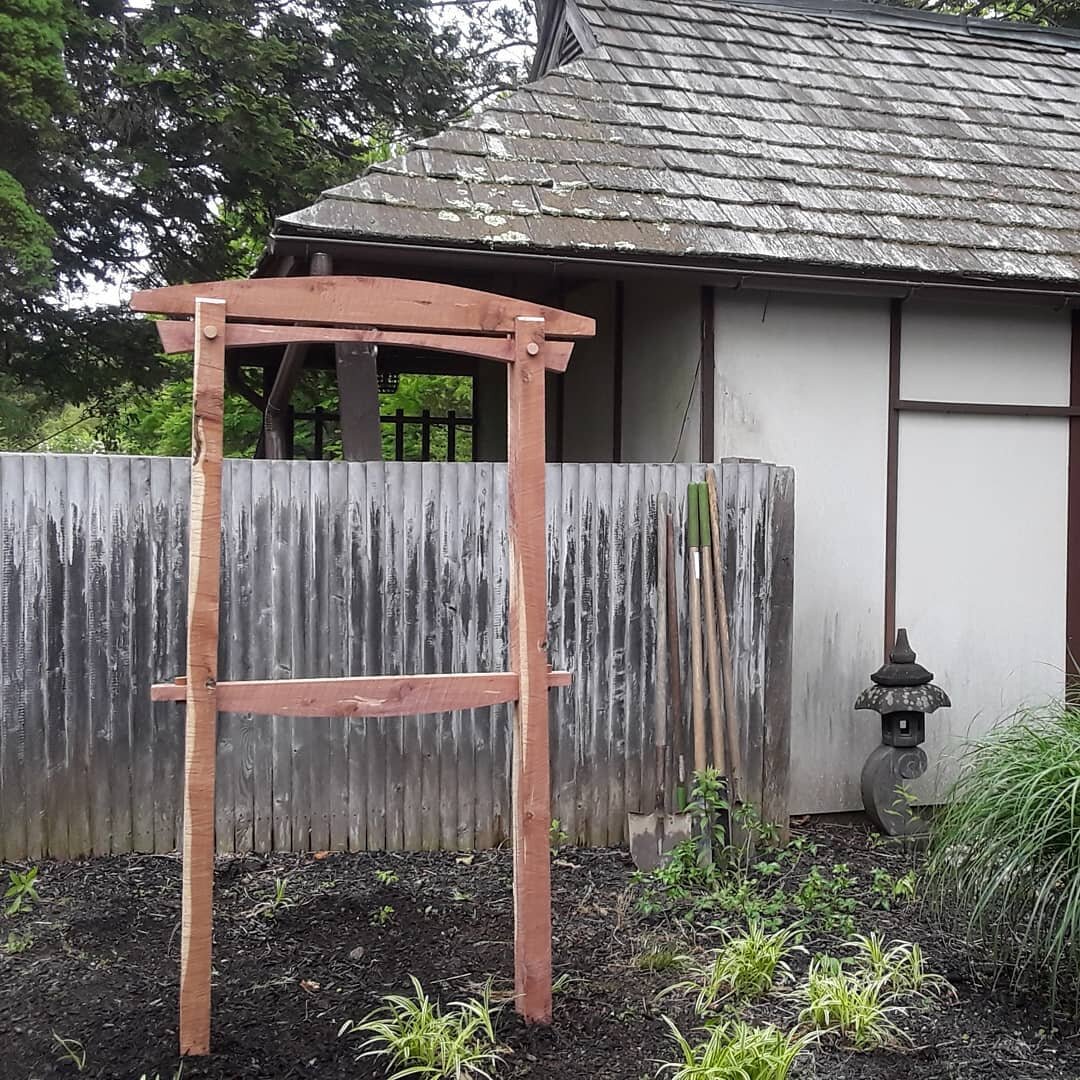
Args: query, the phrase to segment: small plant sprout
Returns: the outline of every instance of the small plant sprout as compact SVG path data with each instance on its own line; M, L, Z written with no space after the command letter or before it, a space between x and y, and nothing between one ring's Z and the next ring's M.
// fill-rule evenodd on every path
M407 1077L462 1080L492 1080L492 1071L508 1051L496 1039L489 983L480 999L452 1002L444 1009L430 999L417 979L411 976L413 995L390 995L383 998L383 1005L359 1022L347 1021L339 1028L339 1037L356 1034L368 1036L361 1045L362 1057L382 1058L390 1071L386 1080L403 1080Z
M853 914L857 906L857 900L847 892L855 883L847 864L835 864L828 874L816 866L811 868L807 876L791 898L794 906L802 912L801 924L805 926L816 925L827 931L835 931L848 935L855 931Z
M38 867L32 867L25 872L21 873L15 870L9 870L9 884L4 894L5 912L6 916L12 916L28 909L40 900L35 884L38 874Z
M399 882L399 878L396 872L392 870L376 870L375 876L379 883L385 886L393 885Z
M372 926L385 927L394 921L395 914L395 910L392 905L384 905L371 915L371 922Z
M5 953L9 955L19 954L28 950L33 944L33 938L29 933L21 934L11 931L8 935L6 942L3 947Z
M874 906L887 910L912 902L916 899L916 880L914 871L910 871L894 879L889 872L881 868L875 868L872 873L871 892Z
M549 830L549 839L552 852L556 853L569 842L569 836L566 830L562 826L559 818L552 818Z
M851 964L869 982L879 982L895 995L907 995L917 998L946 997L954 994L953 988L944 977L927 971L920 945L896 941L887 946L879 934L873 933L868 936L857 935L848 945L856 951Z
M894 1003L883 980L870 981L859 973L845 971L839 961L832 957L818 956L811 961L806 984L799 993L806 1003L798 1018L800 1022L822 1033L831 1033L846 1041L855 1050L866 1051L902 1042L905 1036L891 1018L904 1011Z
M724 931L721 947L712 952L708 960L695 969L693 979L668 989L697 989L695 1012L703 1017L720 1003L729 999L745 1001L764 995L778 982L790 978L790 971L784 958L797 948L798 931L786 928L770 933L757 920L752 920L746 933L736 934Z
M53 1031L52 1033L54 1041L58 1044L57 1060L70 1062L79 1073L84 1072L86 1067L86 1052L82 1042L74 1038L62 1036Z
M282 912L296 906L295 901L287 897L288 878L275 878L273 894L268 898L257 903L249 913L250 917L260 917L272 919Z
M670 1080L786 1080L796 1060L817 1037L815 1033L789 1034L771 1025L753 1026L739 1020L714 1024L708 1030L708 1039L695 1045L688 1040L670 1018L663 1017L679 1050L679 1060L663 1063L657 1073L658 1077L670 1076Z
M638 970L654 972L677 971L685 967L692 958L680 950L677 943L660 938L646 940L635 956L633 963Z

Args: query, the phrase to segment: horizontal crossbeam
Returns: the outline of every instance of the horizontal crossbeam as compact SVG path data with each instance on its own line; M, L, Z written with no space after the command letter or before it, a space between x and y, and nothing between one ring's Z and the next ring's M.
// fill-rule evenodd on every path
M509 337L485 337L473 335L399 332L377 330L315 326L230 323L225 328L227 348L239 349L278 344L359 342L377 345L413 348L489 359L506 363L512 362L514 353L513 339ZM192 352L194 345L194 322L181 320L162 320L155 323L165 353ZM566 370L573 347L571 342L550 341L545 343L543 361L548 370L562 372Z
M218 712L233 712L300 717L384 717L438 713L490 706L515 701L519 696L519 675L513 672L436 674L221 682L216 685L215 703ZM151 686L151 699L157 701L184 701L188 693L184 681ZM571 673L563 671L547 672L548 688L571 685Z
M278 321L416 332L501 335L513 333L518 317L543 318L547 339L574 339L594 337L595 319L523 300L446 284L404 279L343 276L313 276L309 277L247 279L179 285L136 292L130 300L133 311L189 317L193 314L196 297L226 300L230 319Z

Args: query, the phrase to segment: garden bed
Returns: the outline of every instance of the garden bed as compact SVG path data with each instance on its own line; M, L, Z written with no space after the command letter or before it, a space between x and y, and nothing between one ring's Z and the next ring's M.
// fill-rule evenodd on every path
M382 1078L387 1070L370 1059L357 1060L357 1039L337 1037L343 1020L363 1018L389 992L407 992L410 973L446 1001L478 994L491 976L497 1000L509 990L512 967L511 863L507 851L471 855L411 854L246 857L219 861L216 882L213 1057L185 1063L184 1078ZM135 856L41 865L37 882L40 902L0 922L0 946L12 933L24 951L0 950L0 1076L21 1079L77 1075L75 1063L59 1059L55 1035L77 1040L85 1050L85 1076L170 1080L175 1072L181 864L174 857ZM655 1001L656 992L680 979L677 970L643 970L641 957L651 944L682 951L708 945L707 935L687 936L663 913L640 914L630 861L623 851L566 851L553 856L555 974L561 977L552 1028L525 1030L507 1005L499 1014L499 1034L511 1051L497 1072L500 1077L542 1077L548 1080L642 1080L673 1052L661 1014L673 1017L687 1033L696 1026L690 999L675 994ZM800 831L804 848L779 872L794 884L819 865L827 881L839 862L853 881L838 893L858 930L922 944L929 968L948 977L958 1000L911 1011L899 1020L910 1036L910 1047L859 1053L823 1041L802 1059L792 1076L830 1078L1007 1078L1080 1077L1080 1046L1069 1031L1055 1031L1038 1003L991 992L964 944L943 934L913 903L881 910L882 882L902 877L912 857L851 825L818 824ZM746 1010L747 1018L790 1025L798 1011L781 992ZM805 943L810 951L837 950L851 927L829 930L817 925ZM274 905L277 879L285 879L284 891Z

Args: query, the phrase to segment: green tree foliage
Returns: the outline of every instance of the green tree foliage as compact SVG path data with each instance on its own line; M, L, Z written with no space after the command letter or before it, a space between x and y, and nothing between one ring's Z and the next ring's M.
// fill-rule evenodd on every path
M56 115L66 112L72 101L61 58L65 11L61 0L0 0L0 145L4 146L0 163L0 290L11 288L19 280L39 289L48 284L54 233L41 209L41 193L60 138Z
M94 435L126 453L188 457L190 453L192 384L190 377L180 376L151 391L138 394L124 405L119 415ZM472 379L463 376L402 375L396 393L379 395L381 415L391 416L399 409L407 416L419 416L425 408L434 417L445 417L452 409L458 417L472 417ZM259 438L262 414L242 397L231 393L226 397L224 445L226 456L251 456ZM332 414L338 411L337 391L329 373L308 371L294 393L293 404L298 413L311 413L317 406ZM314 454L314 431L311 419L296 422L295 441L297 458ZM418 424L407 424L404 430L404 460L421 460L421 430ZM324 457L341 457L340 429L335 421L324 424ZM447 429L441 426L431 431L431 460L447 460ZM456 459L472 459L472 431L464 426L457 431ZM394 425L382 425L383 459L395 459ZM0 409L0 439L3 435L3 413Z
M937 13L1026 22L1041 25L1080 29L1080 0L887 0L903 5Z
M153 388L171 369L157 357L151 328L116 309L70 302L94 283L111 283L119 294L136 287L249 273L274 216L310 202L323 188L352 179L397 141L434 132L483 93L508 82L517 61L504 59L503 44L524 29L524 16L511 2L463 6L463 19L440 18L440 0L185 0L143 3L125 0L0 0L0 89L0 369L39 399L39 406L87 402L95 412L109 413L132 387Z

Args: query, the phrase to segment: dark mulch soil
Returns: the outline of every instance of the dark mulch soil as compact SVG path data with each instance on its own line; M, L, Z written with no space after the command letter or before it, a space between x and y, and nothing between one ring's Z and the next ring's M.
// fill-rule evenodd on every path
M221 860L216 879L214 1055L184 1064L184 1078L382 1078L386 1073L368 1059L357 1061L355 1041L336 1037L343 1019L364 1017L384 993L406 989L410 972L441 998L452 999L476 993L490 975L498 992L510 987L512 919L509 854L488 852L456 857L452 854L281 856ZM57 1061L52 1031L85 1044L87 1077L171 1080L175 1072L180 866L176 858L135 856L40 866L41 903L30 913L0 920L0 946L11 930L33 936L26 952L0 956L0 1078L75 1076L72 1064ZM501 1012L500 1033L512 1051L499 1075L557 1080L637 1080L651 1076L670 1045L658 1010L692 1027L687 1004L671 997L656 1005L653 994L678 976L640 971L634 964L644 940L676 931L635 915L629 859L620 851L562 852L554 861L555 973L566 976L551 1029L523 1029L507 1007ZM858 928L923 944L931 968L947 975L958 991L958 1003L909 1015L910 1049L860 1054L821 1045L798 1066L795 1077L838 1080L1080 1077L1080 1040L1068 1030L1055 1030L1040 1003L992 993L962 942L946 935L916 909L884 912L860 905ZM868 900L874 867L901 874L912 856L876 845L861 827L817 824L808 830L821 847L814 861L826 868L845 861L858 876L860 896ZM250 913L273 893L275 877L288 877L287 897L296 904L268 918ZM751 1010L756 1019L788 1020L795 1007L780 998ZM823 950L838 943L824 934L808 944ZM377 870L393 870L397 883L380 884ZM394 912L385 926L372 919L387 906Z

